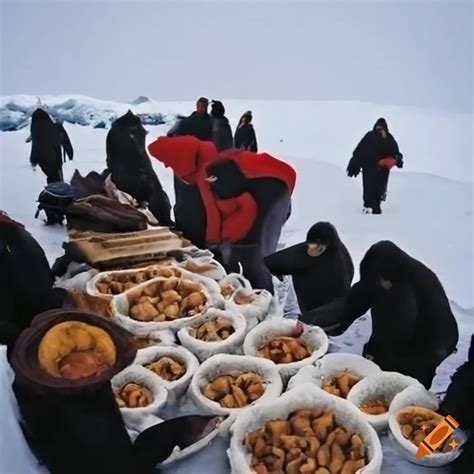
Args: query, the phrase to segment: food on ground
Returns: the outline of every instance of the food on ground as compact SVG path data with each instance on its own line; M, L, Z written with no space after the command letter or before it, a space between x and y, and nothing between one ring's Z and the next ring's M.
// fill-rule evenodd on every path
M162 277L166 278L175 277L179 277L180 273L178 269L171 267L168 268L163 266L152 266L144 270L127 273L112 273L100 279L96 284L96 288L101 294L112 295L120 294L140 284L157 277Z
M277 419L268 421L262 429L247 433L245 443L252 455L251 466L257 474L279 473L290 474L353 474L367 464L366 447L358 434L351 433L336 424L334 412L321 409L302 409L292 413L287 419Z
M273 336L267 338L266 342L257 349L256 356L269 359L278 364L283 363L290 363L299 361L309 357L311 353L305 341L301 338L281 336Z
M138 321L147 322L156 321L154 322L172 321L180 318L193 316L204 311L206 302L206 297L200 284L187 280L175 277L172 277L165 280L153 282L143 288L138 289L128 294L129 304L129 316Z
M339 372L332 376L326 378L322 387L323 390L333 395L346 399L349 392L354 385L361 380L361 378L349 372Z
M372 415L380 415L388 412L389 406L384 400L380 399L376 399L367 401L360 405L360 410L367 414Z
M169 381L174 381L179 379L185 374L186 370L184 364L175 360L170 357L164 356L157 360L152 362L145 365L145 367L153 372L163 379Z
M414 446L418 447L422 440L432 432L443 419L441 415L431 410L421 407L412 406L399 410L396 416L397 420L400 425L400 429L403 437L411 442ZM453 439L450 435L438 449L444 453L448 452L453 450Z
M241 408L255 401L261 397L265 391L265 384L260 375L252 372L245 372L235 376L229 375L222 375L217 377L211 382L206 385L202 393L208 398L219 403L222 407L229 408Z
M202 324L196 328L191 329L189 334L194 338L208 342L216 342L226 340L229 336L235 332L234 328L231 321L223 318L217 318Z
M115 398L117 403L120 408L134 408L145 407L152 403L153 399L153 396L151 392L148 388L141 386L135 383L129 383L120 389L114 389Z
M38 359L41 367L49 374L59 378L64 378L73 380L98 375L113 366L116 361L116 350L114 342L106 331L96 326L79 321L65 321L54 326L46 332L39 345L38 352Z

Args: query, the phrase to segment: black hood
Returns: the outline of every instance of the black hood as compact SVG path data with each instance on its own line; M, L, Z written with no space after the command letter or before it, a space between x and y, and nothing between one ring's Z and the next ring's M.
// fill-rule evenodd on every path
M211 189L218 199L227 199L237 197L246 191L247 179L235 161L231 159L219 159L214 161L207 166L207 177L213 177L218 178L213 182L211 182Z
M376 122L373 128L374 131L376 131L377 127L382 127L388 134L388 125L385 119L383 118L379 118Z

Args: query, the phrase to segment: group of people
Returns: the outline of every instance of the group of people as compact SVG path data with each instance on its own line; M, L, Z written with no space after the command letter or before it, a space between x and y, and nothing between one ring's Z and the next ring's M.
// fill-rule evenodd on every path
M291 213L291 199L296 183L296 171L288 164L266 153L258 153L251 112L244 114L233 138L222 102L213 101L209 115L207 98L197 100L195 112L177 123L168 133L152 142L148 148L149 155L173 170L175 196L174 221L171 216L171 204L152 166L145 143L146 132L139 118L130 111L115 121L107 136L107 170L117 187L148 207L161 224L172 226L199 247L211 249L228 272L242 271L254 287L274 292L274 278L291 275L304 323L322 326L328 334L341 334L357 318L370 310L372 315L372 334L363 351L383 369L411 375L429 388L439 364L455 350L458 340L458 327L442 285L432 271L389 241L378 242L369 249L360 264L360 280L353 285L354 265L348 250L332 223L319 222L311 227L304 242L276 251L282 228ZM21 225L0 214L0 260L2 264L0 279L4 310L0 316L0 341L12 350L37 313L64 306L68 300L65 291L53 288L53 276L43 252L36 241ZM347 168L348 176L363 175L363 195L365 212L379 215L386 193L390 168L403 166L403 158L385 120L380 118L355 149ZM459 421L464 428L473 428L473 410L463 392L471 393L474 377L473 342L468 360L455 376L441 408ZM43 113L37 113L32 122L32 155L39 164L46 153L46 140L38 141L38 120L48 122ZM109 443L110 451L120 445L124 446L123 461L110 463L116 473L133 461L131 444L120 429L120 436ZM33 400L28 388L18 381L14 388L21 409L35 409L46 404L46 399ZM109 428L118 429L118 418L111 408L110 384L100 392L101 404L96 405L111 415ZM70 454L66 445L63 456L48 451L48 446L40 446L43 455L62 467ZM472 452L458 462L453 473L472 472ZM68 427L59 420L68 408L55 398L56 414L55 422L66 435ZM47 433L37 413L22 413L44 437ZM150 441L163 443L163 431L157 431L142 442L149 449ZM61 138L54 137L53 149L61 151ZM79 397L76 408L80 410L85 400ZM96 462L98 454L89 446ZM156 462L156 453L148 463ZM78 431L78 440L85 434Z
M196 103L196 109L190 116L177 121L175 125L169 130L168 136L183 136L190 135L204 141L212 141L219 152L233 148L246 151L258 152L257 140L252 121L253 117L251 111L246 111L240 119L233 137L232 132L228 119L225 115L225 108L222 102L215 100L211 102L211 110L208 114L209 102L208 98L200 97Z

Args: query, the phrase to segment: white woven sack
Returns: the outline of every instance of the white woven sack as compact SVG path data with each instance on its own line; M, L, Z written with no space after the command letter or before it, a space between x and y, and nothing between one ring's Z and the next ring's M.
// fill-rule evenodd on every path
M180 329L177 334L178 338L183 346L188 349L197 356L200 361L204 361L208 359L212 356L219 353L236 354L240 353L242 349L242 345L247 331L247 319L241 314L215 309L209 309L205 314L195 320L192 325ZM208 342L194 338L190 333L192 329L200 325L219 318L228 320L231 322L235 332L226 339L221 341Z
M357 471L358 474L379 474L382 463L382 449L379 438L374 430L361 415L357 409L345 400L331 396L315 386L307 383L285 393L279 398L260 407L255 407L240 413L231 428L231 438L230 447L227 452L230 462L232 474L254 474L254 470L250 466L252 456L245 445L245 437L247 433L263 428L266 422L276 419L287 419L290 414L296 410L321 408L334 411L336 423L347 430L360 436L367 449L368 463L365 467Z
M149 373L158 378L160 384L164 386L167 390L169 395L169 400L174 401L180 398L185 392L188 387L193 376L199 366L198 360L190 351L183 347L179 346L152 346L138 351L135 361L136 365L144 366L163 357L169 357L184 365L186 370L183 376L174 381L168 381L163 379L153 372L145 368Z
M281 378L279 374L276 366L273 362L255 357L236 355L219 354L212 357L202 364L197 371L192 380L189 391L191 399L195 404L203 413L221 415L228 415L245 410L252 406L259 406L280 396L283 387ZM211 400L204 396L203 391L207 384L216 378L221 375L237 375L244 372L253 372L259 374L262 378L265 385L265 391L261 397L245 407L241 408L226 408L221 406L218 402Z
M285 382L294 375L304 366L313 364L327 352L329 344L327 336L323 330L316 326L310 326L302 324L301 322L283 318L284 319L271 319L263 322L258 325L248 333L245 339L243 348L246 355L255 356L258 350L266 341L268 337L275 336L293 336L300 328L304 330L299 337L307 344L310 352L310 356L300 361L291 363L277 364L278 369L282 377Z

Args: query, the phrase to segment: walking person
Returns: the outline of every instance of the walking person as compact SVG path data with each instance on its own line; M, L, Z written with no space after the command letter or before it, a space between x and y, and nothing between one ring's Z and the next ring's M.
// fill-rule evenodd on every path
M389 132L387 123L384 118L379 118L371 131L366 134L357 146L347 167L347 173L349 177L356 177L362 169L363 185L363 191L364 213L371 214L382 214L381 201L385 200L390 169L397 165L398 169L403 167L403 155L399 152L399 148L397 143L393 136Z

